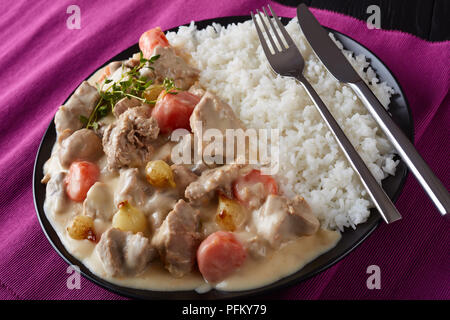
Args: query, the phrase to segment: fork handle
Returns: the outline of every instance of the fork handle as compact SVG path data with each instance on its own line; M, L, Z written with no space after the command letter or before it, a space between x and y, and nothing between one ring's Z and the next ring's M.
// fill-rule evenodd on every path
M387 137L394 146L396 150L415 176L442 215L449 217L448 213L450 209L450 197L448 191L441 182L434 174L407 137L395 123L370 89L363 80L349 84L360 98Z
M364 162L344 133L326 106L309 82L301 75L295 78L301 83L316 106L323 119L334 136L340 147L360 179L370 196L376 207L386 223L391 223L402 218L400 214L390 199L368 169Z

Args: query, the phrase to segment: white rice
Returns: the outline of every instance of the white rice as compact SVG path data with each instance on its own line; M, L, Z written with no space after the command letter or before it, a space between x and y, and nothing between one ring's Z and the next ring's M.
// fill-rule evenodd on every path
M237 114L249 128L278 128L281 134L280 141L280 169L277 177L282 190L286 195L300 194L308 201L324 227L343 230L343 227L353 227L367 220L372 205L364 188L332 136L304 89L293 80L274 75L261 48L253 23L249 20L243 23L230 25L226 27L215 24L202 30L197 30L193 22L189 27L181 27L177 33L168 33L167 37L173 46L181 46L192 55L193 61L201 71L200 84L218 95L231 105ZM286 27L300 50L306 62L304 74L324 101L379 183L389 174L394 174L397 162L393 160L393 148L382 133L355 94L349 87L339 83L318 60L307 42L294 18ZM343 50L346 56L386 108L394 89L379 81L363 55L354 57L350 52Z

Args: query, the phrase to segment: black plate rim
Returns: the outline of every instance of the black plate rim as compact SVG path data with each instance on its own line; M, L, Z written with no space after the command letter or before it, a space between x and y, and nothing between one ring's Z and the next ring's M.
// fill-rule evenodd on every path
M87 279L105 289L122 296L138 299L217 299L233 299L267 294L287 288L305 281L313 277L331 267L343 259L371 235L381 222L381 218L375 210L371 210L371 214L368 221L372 218L372 226L356 241L348 247L346 251L336 258L329 262L303 276L296 276L302 269L288 276L268 285L250 290L225 292L216 290L212 290L206 293L199 294L192 290L184 291L161 291L145 290L123 287L107 281L90 272L81 262L69 253L64 254L57 246L55 242L62 246L65 252L65 248L46 217L44 210L39 207L37 203L36 188L43 185L36 179L38 170L42 170L38 166L39 158L43 145L48 133L54 125L54 117L46 130L40 142L38 150L36 154L33 171L33 200L39 223L46 237L54 249L63 260L69 265L77 265L80 269L80 273ZM366 51L387 71L394 81L397 87L396 91L404 101L408 117L408 128L406 128L406 133L410 140L414 142L414 130L412 114L407 98L396 77L378 56L354 39L342 33L331 28L324 27L329 31L342 38L347 38ZM250 19L250 16L229 16L195 21L196 25L202 25L206 26L215 23L222 25L226 25L232 23L238 23ZM401 177L399 186L394 193L391 198L395 202L398 198L405 185L409 171L406 167ZM115 60L116 57L124 52L129 50L136 46L136 44L117 54L97 69L91 75L110 62ZM283 22L287 22L289 18L282 17ZM168 31L176 31L178 27L167 30ZM52 237L51 232L56 236L56 241ZM50 231L46 228L50 225ZM72 92L67 99L74 93Z

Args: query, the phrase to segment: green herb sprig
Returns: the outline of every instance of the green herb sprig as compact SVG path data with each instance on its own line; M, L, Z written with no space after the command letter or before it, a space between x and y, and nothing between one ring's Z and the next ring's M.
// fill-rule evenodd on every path
M173 79L167 78L166 77L163 81L163 84L162 84L166 93L175 94L177 94L179 90L181 90L182 89L176 87Z
M96 85L100 98L90 115L89 118L81 115L79 118L85 128L92 128L96 131L99 128L98 121L112 112L116 103L123 98L134 98L146 104L155 104L156 101L147 100L143 95L144 91L151 85L153 84L153 80L149 80L145 77L140 75L139 71L145 67L155 70L151 65L161 56L159 55L154 55L148 59L144 58L142 52L140 52L139 63L130 70L122 74L120 79L114 83L112 79L106 79L101 85L96 82ZM122 68L125 66L122 63Z

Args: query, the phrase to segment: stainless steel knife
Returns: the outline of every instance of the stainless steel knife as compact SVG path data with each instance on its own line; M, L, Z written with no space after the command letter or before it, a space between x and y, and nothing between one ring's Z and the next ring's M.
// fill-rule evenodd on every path
M450 211L450 197L448 191L434 174L407 137L395 123L379 101L363 80L359 76L345 57L329 36L327 32L319 23L306 5L302 4L297 7L297 15L299 24L307 40L318 57L330 72L338 81L346 83L354 90L390 141L394 146L398 153L422 186L442 215L448 218L450 215L446 214Z

